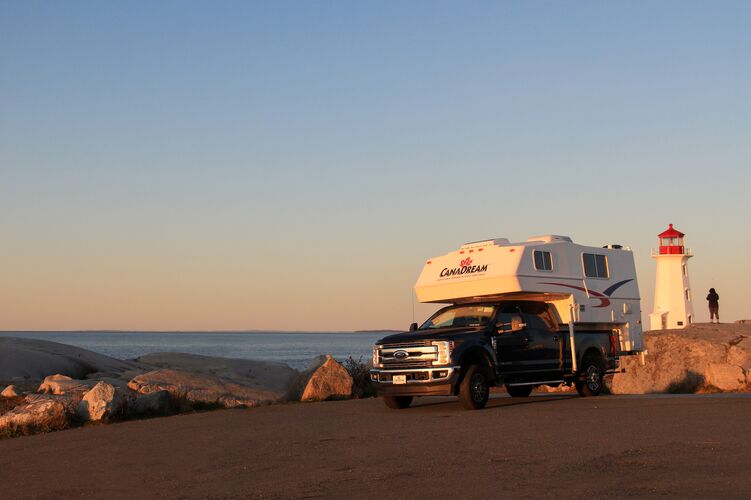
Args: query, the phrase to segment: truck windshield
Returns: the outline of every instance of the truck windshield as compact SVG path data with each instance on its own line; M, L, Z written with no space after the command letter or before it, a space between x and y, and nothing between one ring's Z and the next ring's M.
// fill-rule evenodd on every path
M475 305L469 306L464 305L460 306L453 306L442 309L436 313L421 326L419 330L452 327L479 327L487 325L495 313L495 306L481 305Z

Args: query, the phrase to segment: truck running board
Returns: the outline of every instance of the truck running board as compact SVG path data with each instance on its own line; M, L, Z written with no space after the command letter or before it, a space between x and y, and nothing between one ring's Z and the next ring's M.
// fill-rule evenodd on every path
M564 382L564 380L552 380L548 381L525 382L521 383L511 383L506 385L514 387L518 386L541 385L559 384Z

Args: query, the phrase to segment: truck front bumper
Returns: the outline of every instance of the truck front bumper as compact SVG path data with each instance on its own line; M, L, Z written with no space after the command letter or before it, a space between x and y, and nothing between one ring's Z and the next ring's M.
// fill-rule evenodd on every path
M371 382L375 385L378 395L382 396L413 395L418 396L437 395L446 396L454 394L454 388L460 373L460 366L451 366L447 367L439 367L412 369L370 369ZM394 382L394 375L404 377L403 383L397 376L398 383Z

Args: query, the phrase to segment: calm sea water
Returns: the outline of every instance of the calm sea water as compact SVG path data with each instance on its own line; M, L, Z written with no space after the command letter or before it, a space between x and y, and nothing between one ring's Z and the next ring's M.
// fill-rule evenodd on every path
M120 359L128 359L155 352L180 352L211 356L278 361L286 363L295 368L303 370L316 355L328 353L341 361L351 356L357 360L361 355L364 362L370 359L372 345L389 332L348 333L232 332L1 332L0 336L9 336L42 339L72 345Z

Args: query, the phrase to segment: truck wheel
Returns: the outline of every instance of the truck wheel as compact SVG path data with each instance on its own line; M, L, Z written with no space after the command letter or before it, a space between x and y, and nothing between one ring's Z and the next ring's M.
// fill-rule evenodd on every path
M575 386L579 395L583 397L589 397L599 395L603 388L604 364L600 356L594 355L589 355L584 358L582 365L582 376L585 378L575 381Z
M459 395L459 399L462 405L467 409L475 410L485 408L489 395L489 383L488 378L480 365L471 365L467 370L460 385Z
M533 387L532 385L520 386L511 386L506 383L505 387L508 393L512 397L527 397L531 394Z
M413 399L413 396L384 396L383 399L386 406L392 409L404 409L409 407Z

